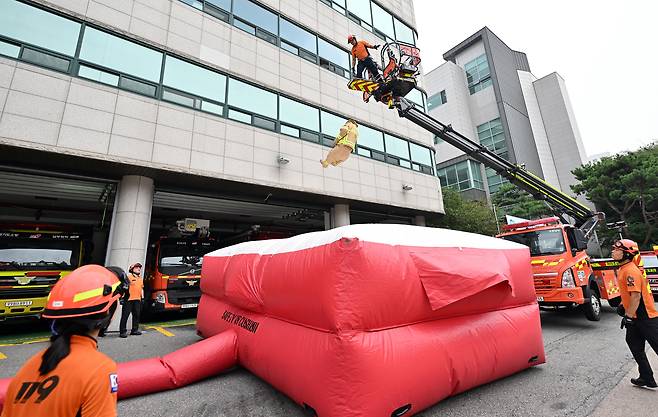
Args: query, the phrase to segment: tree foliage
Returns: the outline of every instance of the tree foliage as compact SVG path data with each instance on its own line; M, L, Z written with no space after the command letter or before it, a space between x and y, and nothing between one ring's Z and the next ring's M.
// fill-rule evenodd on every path
M496 213L498 220L504 222L504 216L509 215L531 220L546 217L553 215L551 210L542 200L536 200L533 196L514 185L509 183L501 186L497 192L492 195L492 201L496 208Z
M624 231L624 236L635 240L645 248L658 241L658 236L655 232L658 228L658 142L654 143L633 152L622 153L593 162L578 168L573 171L578 182L571 187L574 192L585 196L596 205L597 209L602 211L606 214L607 222L624 221L627 225ZM608 235L615 234L609 231Z
M458 191L448 188L442 188L444 206L445 214L438 223L433 225L439 227L493 236L497 233L497 225L493 213L486 203L479 201L475 201L465 200Z

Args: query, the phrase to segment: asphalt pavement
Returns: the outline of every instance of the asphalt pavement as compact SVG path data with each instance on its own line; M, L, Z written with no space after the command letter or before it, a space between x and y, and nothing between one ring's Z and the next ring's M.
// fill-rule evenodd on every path
M601 322L588 322L579 311L541 312L543 334L548 363L476 388L460 395L448 399L416 415L426 417L468 417L583 416L647 416L658 410L658 391L631 387L628 378L634 376L635 366L624 340L624 331L619 329L619 318L610 307L604 306ZM119 402L119 416L133 417L186 416L302 417L306 415L299 406L263 381L241 368L236 368L218 376L178 390L154 394ZM161 355L199 340L191 321L180 320L168 323L150 323L142 335L121 339L114 333L99 341L100 349L118 362ZM24 361L45 346L45 342L9 346L0 339L0 351L7 359L0 359L0 377L12 376ZM645 405L629 408L615 398L619 394ZM636 410L652 410L642 414L634 414ZM617 414L611 410L615 405L620 409ZM656 354L649 352L656 364Z

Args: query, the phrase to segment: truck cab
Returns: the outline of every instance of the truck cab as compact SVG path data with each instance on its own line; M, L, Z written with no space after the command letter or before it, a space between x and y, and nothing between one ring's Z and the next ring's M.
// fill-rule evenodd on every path
M45 307L48 295L57 281L82 264L85 251L85 241L80 233L61 229L56 226L31 225L5 225L0 228L0 321L18 318L38 318Z
M208 236L209 222L195 219L185 219L182 225L178 223L175 232L159 238L151 244L147 256L145 280L145 306L149 312L177 311L197 308L201 295L200 285L203 256L219 247L216 241Z
M643 263L644 270L647 276L648 282L655 301L658 302L658 246L653 246L652 251L645 251L641 252L641 256Z
M595 321L600 320L601 308L601 298L609 300L619 299L619 294L607 290L607 282L600 287L590 263L590 259L586 252L587 240L581 230L570 225L564 224L556 216L542 219L523 222L504 226L504 232L497 237L525 245L530 249L531 263L537 300L541 307L569 307L580 306L588 320Z

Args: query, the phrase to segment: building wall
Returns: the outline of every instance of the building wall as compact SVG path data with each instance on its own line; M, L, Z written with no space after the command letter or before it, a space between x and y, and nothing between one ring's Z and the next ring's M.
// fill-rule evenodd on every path
M556 165L557 173L563 190L570 192L570 188L576 181L571 171L585 162L587 158L564 81L557 73L552 73L534 82L535 89L541 114L545 122L546 131L551 144L551 149Z
M523 71L518 71L518 74L528 114L529 119L537 147L537 151L540 161L545 180L552 185L558 188L561 188L555 162L548 137L545 129L533 83L536 81L536 77L529 72Z
M322 169L319 161L327 151L326 147L200 112L0 57L0 143L176 171L360 200L437 212L443 211L437 178L355 155L338 169ZM176 0L128 0L119 2L108 0L38 0L39 3L56 8L153 46L287 94L309 104L336 112L379 127L427 146L433 145L431 135L376 103L364 104L361 95L346 89L347 80L303 59ZM341 45L346 43L345 33L354 33L363 38L373 38L372 34L319 1L268 0L263 3ZM283 168L277 164L279 154L291 160ZM402 192L402 183L413 184L414 192ZM400 3L388 0L388 5Z

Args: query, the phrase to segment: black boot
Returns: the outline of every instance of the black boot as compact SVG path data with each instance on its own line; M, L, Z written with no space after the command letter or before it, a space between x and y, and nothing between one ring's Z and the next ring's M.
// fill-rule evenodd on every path
M121 331L119 336L122 338L127 338L128 336L127 332L125 331Z
M654 379L648 380L646 380L641 377L635 379L633 378L630 380L632 384L641 387L645 386L649 388L654 388L658 387Z
M142 335L142 332L139 330L132 330L130 333L130 335Z

